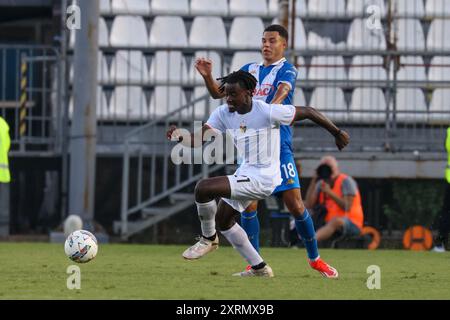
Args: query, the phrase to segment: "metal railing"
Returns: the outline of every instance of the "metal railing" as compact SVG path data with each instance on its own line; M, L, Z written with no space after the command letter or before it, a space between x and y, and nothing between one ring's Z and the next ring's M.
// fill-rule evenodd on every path
M142 210L151 207L171 195L192 185L200 179L225 167L221 164L207 165L203 160L199 163L194 160L196 152L201 152L201 148L194 149L186 148L185 152L193 152L188 157L192 161L183 165L174 165L171 159L171 151L175 143L167 140L165 133L171 124L175 124L179 127L192 131L200 129L193 124L194 120L204 121L204 116L196 117L196 109L200 103L205 107L206 114L210 113L210 96L203 96L192 101L167 114L129 132L124 138L122 185L121 219L120 232L124 238L130 233L128 226L130 219L145 219L142 214ZM130 192L132 189L136 190L131 196ZM132 186L133 180L136 185Z
M60 85L58 80L59 70L59 54L54 48L41 46L26 46L0 45L0 114L8 123L10 127L11 145L11 152L20 154L47 153L59 152L62 142L62 110L60 102Z

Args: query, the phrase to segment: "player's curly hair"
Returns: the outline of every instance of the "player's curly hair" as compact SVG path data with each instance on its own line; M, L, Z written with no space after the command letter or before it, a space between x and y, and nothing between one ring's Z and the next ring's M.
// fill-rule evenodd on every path
M219 88L220 92L223 92L225 84L228 83L230 84L235 83L239 83L241 87L245 89L250 90L253 92L256 87L257 81L255 77L251 74L248 72L242 70L238 70L238 71L233 72L226 76L225 76L216 80L221 81Z

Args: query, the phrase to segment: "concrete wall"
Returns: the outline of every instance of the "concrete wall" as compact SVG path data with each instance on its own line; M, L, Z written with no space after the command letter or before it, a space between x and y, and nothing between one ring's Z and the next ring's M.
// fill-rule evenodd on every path
M382 153L378 154L360 153L326 153L337 157L341 171L356 178L403 178L414 179L418 178L431 179L444 179L444 173L446 162L446 153L429 153L423 154L416 152L409 154L394 154ZM326 154L306 154L296 153L295 157L298 167L300 164L302 172L300 176L308 178L312 176L319 163L320 158Z

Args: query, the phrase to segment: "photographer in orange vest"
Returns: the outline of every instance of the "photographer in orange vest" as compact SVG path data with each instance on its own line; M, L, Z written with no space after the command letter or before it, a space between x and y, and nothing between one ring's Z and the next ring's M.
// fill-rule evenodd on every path
M328 239L335 233L339 231L346 236L355 236L360 234L363 226L364 219L360 193L357 184L353 178L345 174L340 172L337 161L333 156L326 156L321 159L319 167L316 170L316 174L313 178L308 188L305 203L308 208L312 208L313 214L313 218L317 225L315 226L317 230L316 235L317 241L322 241Z

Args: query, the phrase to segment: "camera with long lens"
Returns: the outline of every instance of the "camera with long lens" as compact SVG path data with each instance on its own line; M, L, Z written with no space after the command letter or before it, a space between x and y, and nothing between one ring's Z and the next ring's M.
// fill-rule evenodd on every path
M317 175L319 179L326 180L330 179L330 178L332 174L332 170L330 166L326 164L322 164L316 169Z

